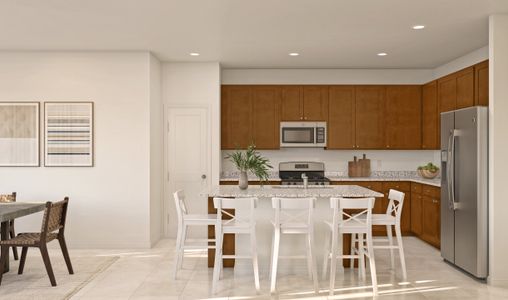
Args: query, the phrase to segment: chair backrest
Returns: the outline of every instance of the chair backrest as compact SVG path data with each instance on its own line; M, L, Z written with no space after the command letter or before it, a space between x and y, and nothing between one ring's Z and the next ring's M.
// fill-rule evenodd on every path
M371 233L372 227L372 210L375 199L373 198L330 198L330 206L333 210L333 224L334 228L339 227L344 227L345 224L359 228L364 227L366 233ZM345 211L346 210L353 210L353 212Z
M252 226L255 224L254 211L257 206L258 198L254 197L238 198L225 198L215 197L213 200L214 206L217 210L217 226L230 225L235 224L235 226ZM242 217L233 214L226 210L230 210L233 209L242 209L242 216L249 216L247 217ZM230 217L223 223L222 224L223 217L224 216Z
M46 207L44 213L42 225L41 230L41 240L45 239L48 234L58 230L59 234L63 234L65 227L67 210L69 199L70 198L66 197L62 201L51 203L53 202L46 202Z
M183 190L179 190L175 192L174 191L173 197L174 195L174 200L177 214L178 222L181 223L183 222L183 216L189 213L185 204L185 194Z
M311 197L307 198L285 198L273 197L272 200L272 206L275 210L275 222L276 226L280 226L281 224L288 223L304 222L311 226L312 222L312 218L315 205L316 198Z
M391 189L390 188L388 197L389 201L387 208L386 214L392 215L396 218L397 222L400 222L402 211L405 195L404 193L396 190Z
M11 193L13 194L0 194L0 203L5 203L16 202L16 192Z

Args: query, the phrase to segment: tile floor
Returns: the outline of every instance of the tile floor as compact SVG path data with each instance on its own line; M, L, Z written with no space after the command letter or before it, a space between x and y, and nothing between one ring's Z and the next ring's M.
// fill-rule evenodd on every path
M79 250L71 251L71 255L90 256L116 256L121 257L71 298L80 300L95 299L243 299L270 299L267 271L263 270L261 276L261 293L257 296L254 288L253 277L249 272L234 272L230 269L226 269L217 295L210 295L212 271L206 267L206 258L204 254L197 252L186 258L177 280L173 280L170 275L174 254L174 240L162 240L154 249L146 250L117 251L109 250ZM437 250L416 238L408 237L404 239L406 252L408 273L408 282L402 282L397 272L390 270L388 253L377 252L377 261L380 298L389 299L508 299L508 289L490 287L472 279L443 262ZM328 299L328 280L320 280L321 294L314 295L311 281L307 278L306 271L300 273L281 275L278 281L278 294L272 297L280 299ZM356 272L346 269L344 275L338 274L334 299L371 299L371 290L368 286L370 281L368 276L366 282L359 281ZM52 287L41 287L41 292ZM305 261L302 261L302 270L304 270ZM3 292L0 285L0 299Z

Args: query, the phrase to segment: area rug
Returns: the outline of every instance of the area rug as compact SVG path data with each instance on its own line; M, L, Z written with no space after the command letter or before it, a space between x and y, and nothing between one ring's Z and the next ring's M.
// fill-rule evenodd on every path
M69 299L101 273L111 266L120 257L102 256L81 256L73 257L71 252L71 258L75 274L71 275L68 272L62 256L55 255L50 257L57 283L57 287L52 287L46 272L42 259L38 253L34 253L34 255L29 255L26 261L23 275L17 275L18 261L14 261L11 256L10 272L4 274L2 282L0 286L0 299L39 300ZM39 251L35 248L34 252Z

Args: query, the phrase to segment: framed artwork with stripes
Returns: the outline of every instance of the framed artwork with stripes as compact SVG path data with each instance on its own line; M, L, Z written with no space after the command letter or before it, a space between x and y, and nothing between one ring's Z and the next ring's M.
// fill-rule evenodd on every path
M44 124L45 138L44 146L45 152L45 166L50 167L92 167L94 164L94 123L93 102L44 102L44 114L45 126Z

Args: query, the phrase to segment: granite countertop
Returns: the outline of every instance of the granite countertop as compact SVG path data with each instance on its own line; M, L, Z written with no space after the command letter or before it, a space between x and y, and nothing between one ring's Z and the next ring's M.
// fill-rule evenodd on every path
M234 185L221 185L213 187L210 191L203 193L211 197L256 197L261 198L282 197L291 198L314 197L318 198L341 197L383 197L384 195L378 192L356 185L342 185L322 187L323 186L311 186L306 189L301 186L249 186L247 190L242 190Z
M413 171L374 171L370 177L348 177L346 172L328 172L324 175L332 181L407 181L440 187L441 185L441 178L430 179L426 179L419 176ZM238 172L223 172L220 177L220 181L238 181ZM268 181L280 181L280 179L277 172L271 172ZM249 176L249 180L254 181L259 181L255 176Z

